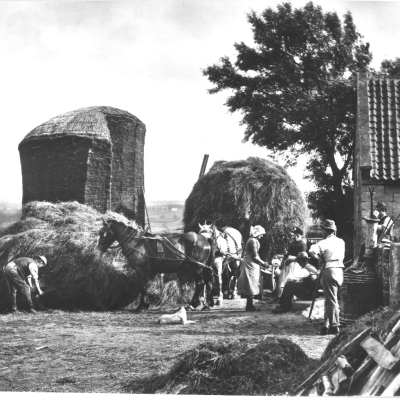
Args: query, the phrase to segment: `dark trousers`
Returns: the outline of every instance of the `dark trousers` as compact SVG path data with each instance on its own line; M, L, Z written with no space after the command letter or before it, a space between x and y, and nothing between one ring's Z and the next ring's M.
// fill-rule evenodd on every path
M17 310L17 305L16 301L17 291L21 293L23 300L29 310L34 308L31 297L31 288L21 276L16 266L7 265L4 270L5 275L7 280L10 292L11 304L11 311Z
M314 289L305 284L301 281L288 281L286 283L281 296L279 300L279 304L280 304L282 308L289 309L291 308L291 303L294 296L295 296L303 300L312 300L314 292Z

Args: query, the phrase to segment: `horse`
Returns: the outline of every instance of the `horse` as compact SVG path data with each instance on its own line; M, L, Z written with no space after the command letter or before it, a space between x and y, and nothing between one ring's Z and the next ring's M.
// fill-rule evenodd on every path
M150 278L159 273L173 273L185 270L195 279L195 292L189 306L196 308L201 304L200 297L204 292L205 285L207 294L204 309L214 306L212 295L212 269L211 246L206 238L193 232L170 236L161 236L148 234L135 223L129 224L113 219L103 220L103 225L99 232L98 249L103 254L117 240L122 252L128 260L130 266L137 274L140 292L140 302L135 311L138 312L149 309L149 303L146 289Z
M214 224L207 225L206 221L204 225L199 224L199 234L207 238L212 240L213 244L214 258L213 266L216 276L216 282L218 290L218 297L216 305L223 305L223 298L230 299L237 299L237 279L239 275L241 259L243 252L243 239L241 233L233 227L224 227L219 231Z

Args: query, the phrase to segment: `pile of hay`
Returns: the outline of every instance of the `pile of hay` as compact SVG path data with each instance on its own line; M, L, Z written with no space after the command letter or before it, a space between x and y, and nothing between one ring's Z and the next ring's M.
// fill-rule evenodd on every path
M204 221L215 221L218 227L229 226L238 229L246 240L249 236L250 225L262 225L267 232L265 242L268 249L268 256L284 251L288 243L289 229L294 226L299 226L304 228L306 219L306 207L302 194L285 169L267 160L251 157L246 160L229 162L219 161L214 164L207 174L198 180L186 201L183 220L185 231L198 231L198 223L204 223Z
M340 333L331 340L321 357L321 361L326 361L335 353L355 336L367 327L372 327L372 335L377 338L381 337L387 330L392 328L392 327L397 321L400 316L400 311L387 307L370 312L358 319L353 323L341 329Z
M300 347L287 339L270 337L263 338L250 338L235 340L221 340L217 342L205 342L192 350L185 352L165 376L155 376L126 385L125 389L132 393L183 394L216 395L279 395L290 394L305 377L305 372L310 365L310 360Z
M127 223L131 223L123 215L112 212L102 215L90 207L74 202L68 202L55 204L46 202L32 202L24 205L20 220L0 232L0 265L4 267L10 260L20 257L33 257L43 254L48 260L48 265L41 269L39 275L41 287L45 293L42 297L43 306L54 308L74 308L84 310L108 310L124 307L132 303L138 295L138 287L134 271L127 265L127 261L119 250L109 250L100 261L100 254L97 249L98 233L103 223L102 218L112 217ZM164 286L162 290L155 290L152 297L156 305L165 300L177 300L178 292L174 286L175 292ZM0 270L0 312L9 307L8 290L2 267Z

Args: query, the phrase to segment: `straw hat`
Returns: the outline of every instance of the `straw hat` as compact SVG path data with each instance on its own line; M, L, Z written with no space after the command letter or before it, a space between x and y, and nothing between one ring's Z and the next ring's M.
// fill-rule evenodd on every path
M251 236L256 237L266 234L265 230L262 226L258 225L257 225L251 228Z

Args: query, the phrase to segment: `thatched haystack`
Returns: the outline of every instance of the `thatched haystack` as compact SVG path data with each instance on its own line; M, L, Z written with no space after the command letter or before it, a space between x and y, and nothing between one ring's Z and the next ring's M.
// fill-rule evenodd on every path
M185 231L193 230L198 231L198 222L215 221L218 227L230 226L239 230L245 239L249 238L250 225L262 225L267 231L265 242L268 248L267 255L282 252L288 243L289 229L294 225L304 227L306 218L306 206L301 192L284 168L277 165L268 160L251 157L246 160L226 162L222 161L215 162L209 172L197 181L185 203L184 220Z
M52 308L69 308L99 310L113 309L126 306L133 302L138 295L135 272L127 265L125 257L117 249L108 251L100 262L97 248L98 232L102 225L102 217L114 217L126 223L131 223L123 216L113 212L103 215L91 208L76 202L70 202L55 204L44 202L30 202L23 207L21 220L0 232L0 265L2 266L12 259L24 256L33 257L40 254L45 255L49 264L41 270L39 275L41 287L44 292L43 300L44 306ZM157 304L178 302L183 293L178 282L166 280L164 286L157 281L150 283L150 293L153 304ZM9 305L7 284L1 267L0 269L0 311L5 310Z
M266 337L262 339L249 337L245 339L223 340L216 342L205 342L181 355L178 360L167 374L163 376L155 375L142 381L136 381L126 385L126 389L132 393L182 394L215 395L287 395L304 378L304 374L310 364L310 360L300 347L289 340L284 338Z
M110 210L122 213L131 219L135 219L139 224L144 225L144 201L143 196L144 174L144 147L146 127L137 117L125 111L110 107L101 106L78 109L55 117L32 130L19 144L23 184L23 204L33 201L63 202L76 201L90 206L103 213Z

